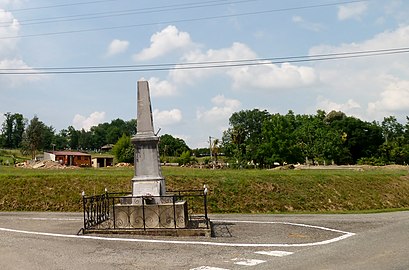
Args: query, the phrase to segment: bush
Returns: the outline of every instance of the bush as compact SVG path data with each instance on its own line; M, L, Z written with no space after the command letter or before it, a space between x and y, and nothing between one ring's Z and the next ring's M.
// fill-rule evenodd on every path
M372 157L366 157L358 160L357 163L359 165L365 165L380 166L384 166L390 164L387 161L382 158Z
M180 156L178 160L179 165L185 165L190 163L191 161L191 155L190 151L184 151Z
M112 151L115 157L118 162L122 162L133 163L134 161L134 148L131 142L131 140L130 136L123 135L117 142L114 146Z

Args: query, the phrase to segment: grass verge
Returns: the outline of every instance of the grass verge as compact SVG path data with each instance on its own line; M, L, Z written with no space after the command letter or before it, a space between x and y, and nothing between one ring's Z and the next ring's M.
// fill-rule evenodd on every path
M323 212L334 213L350 211L379 211L409 208L409 174L407 168L391 169L367 169L363 171L343 170L291 170L281 171L259 170L209 170L184 168L164 167L163 172L168 189L174 190L183 189L200 189L206 183L210 189L208 200L209 213L300 213ZM85 191L88 195L102 193L106 187L110 192L131 191L131 185L130 181L133 175L133 168L106 168L94 169L90 168L70 170L43 170L25 169L2 166L0 170L0 211L82 211L81 192Z

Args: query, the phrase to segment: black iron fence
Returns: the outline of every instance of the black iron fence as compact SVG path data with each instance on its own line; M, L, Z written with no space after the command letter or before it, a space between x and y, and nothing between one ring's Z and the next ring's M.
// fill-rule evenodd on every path
M99 195L87 196L83 193L83 209L84 225L82 232L104 230L138 230L161 229L187 229L210 228L210 222L207 211L207 188L203 190L192 190L170 191L164 196L134 196L130 193L110 193L106 192Z

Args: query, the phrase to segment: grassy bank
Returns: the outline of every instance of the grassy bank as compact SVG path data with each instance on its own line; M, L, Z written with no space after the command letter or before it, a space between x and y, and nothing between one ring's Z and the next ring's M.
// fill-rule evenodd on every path
M167 188L172 190L183 189L201 188L205 182L211 190L209 197L209 211L213 213L227 212L244 213L300 212L320 212L374 210L409 207L409 174L407 168L381 169L367 169L363 171L343 170L294 170L278 171L256 170L209 170L163 167L163 173L166 179ZM106 187L110 192L123 191L131 191L130 179L133 175L133 168L128 168L45 170L22 169L9 167L0 167L0 211L81 211L81 193L83 189L88 195L102 193Z

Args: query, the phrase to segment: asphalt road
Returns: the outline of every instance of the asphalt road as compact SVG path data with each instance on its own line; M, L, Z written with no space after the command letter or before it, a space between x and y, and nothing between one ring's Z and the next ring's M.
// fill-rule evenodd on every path
M120 235L75 235L82 226L82 213L54 213L0 212L0 269L170 269L207 270L238 269L369 269L409 269L409 212L401 212L374 214L344 215L210 215L215 224L216 238L151 237Z

